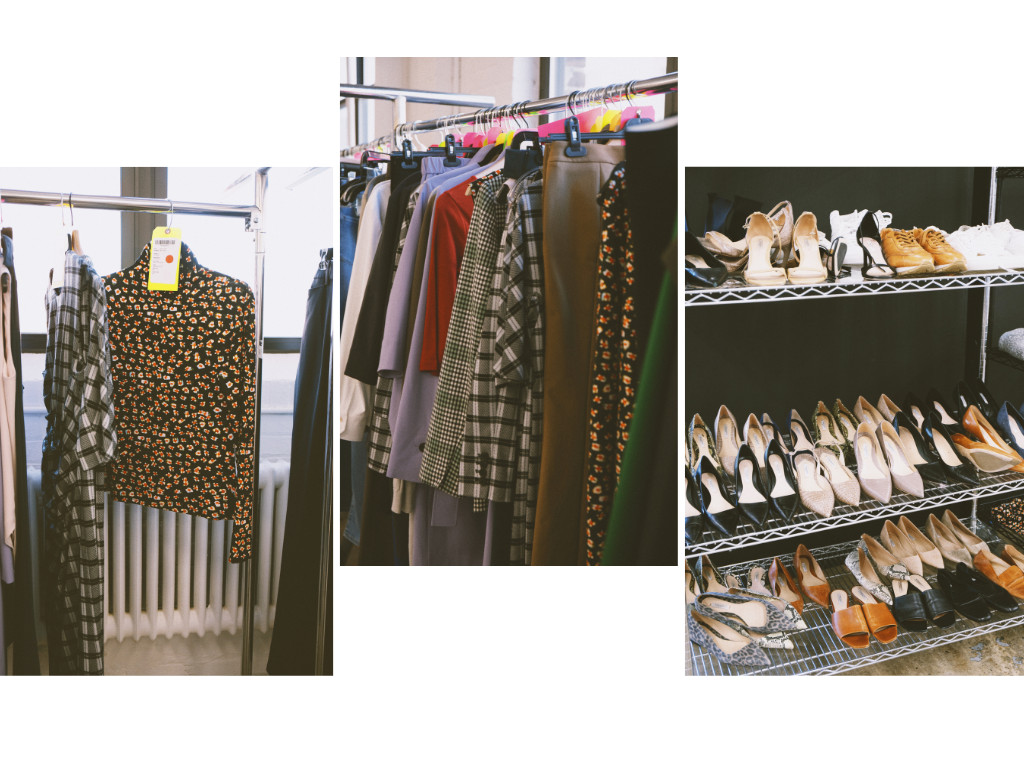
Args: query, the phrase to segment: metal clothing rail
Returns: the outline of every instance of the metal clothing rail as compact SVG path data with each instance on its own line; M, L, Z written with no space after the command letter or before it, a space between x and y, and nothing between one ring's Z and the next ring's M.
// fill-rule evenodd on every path
M390 136L383 136L373 141L346 149L342 154L351 154L378 146L389 141L395 136L415 133L445 130L457 125L463 125L506 117L538 115L567 110L573 111L614 101L678 91L678 72L655 77L572 92L568 95L523 102L428 120L416 121L411 123L399 122Z
M482 108L494 107L495 99L491 96L478 96L441 92L390 88L368 85L357 85L343 84L340 88L340 98L360 98L392 101L392 125L396 126L406 121L406 102Z
M265 251L263 221L269 168L259 168L255 175L255 196L253 205L245 206L209 203L177 202L167 199L87 195L0 189L0 202L5 204L50 205L68 204L75 208L136 212L223 216L245 219L246 230L254 233L255 278L253 287L255 304L256 355L254 444L253 511L252 551L250 559L241 563L243 585L243 622L241 675L251 675L254 631L255 571L251 565L258 555L259 533L258 499L259 483L259 453L263 343L263 308Z

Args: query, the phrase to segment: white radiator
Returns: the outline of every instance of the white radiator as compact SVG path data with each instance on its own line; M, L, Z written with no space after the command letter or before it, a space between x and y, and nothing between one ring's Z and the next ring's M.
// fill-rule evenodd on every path
M232 635L241 628L243 617L243 585L240 580L240 566L228 562L231 521L215 520L111 500L107 496L104 515L105 555L105 636L108 641L132 639L228 633ZM266 633L273 627L279 581L287 502L289 463L281 461L260 462L260 491L258 561L254 562L257 580L254 620L256 631ZM34 561L41 569L40 546L42 539L40 469L28 468L30 514L34 523L30 544ZM39 606L38 584L34 584L34 605Z

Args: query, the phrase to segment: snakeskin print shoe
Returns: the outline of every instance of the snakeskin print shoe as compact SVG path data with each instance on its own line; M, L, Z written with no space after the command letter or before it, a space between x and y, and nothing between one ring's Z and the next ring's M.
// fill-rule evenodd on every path
M888 588L883 585L869 558L863 548L857 546L846 557L845 564L859 583L878 599L889 605L893 605L893 598Z
M687 612L687 628L690 641L704 649L724 664L753 667L768 666L771 662L767 655L752 639L748 634L732 628L718 620L699 614L692 605Z
M738 630L766 634L795 631L795 625L784 613L766 600L734 594L723 595L713 594L699 596L694 604L698 612L707 617L716 619Z
M759 599L767 602L783 613L786 618L793 624L796 630L803 630L807 628L806 624L795 607L785 600L771 596L770 594L764 594L745 588L730 588L729 593L740 596Z

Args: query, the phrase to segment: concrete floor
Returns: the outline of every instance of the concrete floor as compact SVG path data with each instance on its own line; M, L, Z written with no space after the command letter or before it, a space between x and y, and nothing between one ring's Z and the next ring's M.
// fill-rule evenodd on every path
M1007 630L1001 631L861 668L844 674L864 676L893 675L957 675L962 676L985 675L1024 675L1024 626L1018 626Z

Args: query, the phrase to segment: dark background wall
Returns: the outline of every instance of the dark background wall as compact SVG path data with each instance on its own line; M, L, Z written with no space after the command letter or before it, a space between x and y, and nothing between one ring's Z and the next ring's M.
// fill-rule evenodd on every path
M790 409L796 407L807 420L817 401L841 398L851 409L859 394L876 403L882 391L900 403L909 391L923 396L932 385L951 398L954 386L964 376L967 323L968 290L759 303L748 305L685 308L686 415L699 412L710 421L721 404L727 404L738 419L767 410L782 428ZM796 217L808 209L816 214L820 229L829 235L828 215L834 208L845 214L856 208L891 210L896 228L935 225L950 232L963 224L981 223L974 198L976 174L987 199L988 169L958 168L686 168L686 218L693 231L703 231L708 192L760 199L766 211L782 200L791 200ZM1024 325L1021 288L993 290L993 333ZM1024 375L990 364L989 377L996 398L1024 399ZM1024 181L1007 181L1001 211L1013 221L1013 211L1024 227Z
M970 301L977 303L981 290L952 290L921 293L757 303L748 305L689 307L685 308L685 411L687 422L698 411L711 426L720 404L727 404L742 425L749 413L768 411L782 430L792 407L808 421L819 398L830 405L837 396L851 409L860 394L875 404L883 392L901 404L908 391L922 397L933 386L951 400L954 387L965 375ZM845 214L855 209L891 210L895 228L937 226L947 231L986 221L990 169L952 168L686 168L685 213L692 232L703 233L708 192L761 200L765 212L782 200L792 201L795 217L808 209L818 217L819 229L830 235L828 216L834 208ZM1024 287L993 289L990 344L994 345L1003 330L1024 326ZM1024 373L989 362L987 381L996 399L1024 400ZM1007 218L1024 229L1024 180L1005 181L998 219ZM861 533L857 527L805 538L809 546ZM869 524L864 530L877 534L878 524ZM748 550L736 556L745 559L756 556Z

